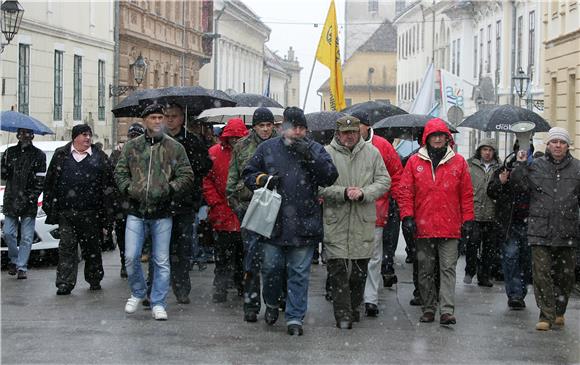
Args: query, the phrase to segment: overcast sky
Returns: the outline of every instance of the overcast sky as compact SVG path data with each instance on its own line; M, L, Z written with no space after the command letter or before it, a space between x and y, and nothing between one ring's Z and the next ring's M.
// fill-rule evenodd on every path
M241 0L251 8L272 31L267 46L283 58L291 45L295 50L295 54L303 68L301 76L300 108L303 103L308 81L320 35L330 4L330 0ZM306 106L306 112L320 111L320 98L315 92L329 76L328 68L316 62ZM335 0L338 24L344 23L344 0ZM339 35L341 44L344 44L342 26ZM314 27L315 22L319 27Z

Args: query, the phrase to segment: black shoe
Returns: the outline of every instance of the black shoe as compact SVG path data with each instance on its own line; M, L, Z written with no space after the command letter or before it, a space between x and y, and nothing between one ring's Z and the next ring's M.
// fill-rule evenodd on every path
M365 313L367 317L377 317L379 313L379 309L377 305L372 303L365 303Z
M441 315L440 320L440 324L443 325L449 325L456 324L456 319L453 315L446 313L445 313Z
M244 295L244 290L243 286L239 286L237 289L237 293L238 297L243 297Z
M22 270L18 270L17 277L17 279L27 279L27 272Z
M407 257L406 255L405 263L410 264L414 263L413 262L413 258L412 257L408 255Z
M398 282L398 279L396 275L394 274L384 274L382 275L383 279L383 286L389 288L391 287Z
M279 308L280 312L285 312L286 306L286 302L285 300L281 300L279 303Z
M415 298L411 299L409 304L412 306L421 306L422 304L422 302L420 298L418 297L413 297Z
M94 291L98 291L102 289L101 285L98 283L94 284L90 284L90 286L89 290Z
M279 314L279 310L278 308L266 307L265 316L264 318L266 323L269 325L274 325L276 322L278 318Z
M10 263L8 265L8 274L12 276L16 275L17 273L17 268L16 264Z
M331 302L332 302L332 298L331 294L327 292L325 295L325 297L326 301Z
M302 336L303 334L303 329L301 325L295 324L289 324L288 327L287 331L289 335L294 336Z
M71 292L73 290L64 284L61 284L60 286L59 284L56 294L59 295L69 295Z
M526 307L525 302L523 299L517 298L510 298L508 301L508 306L510 309L517 310L521 310L525 308Z
M176 299L179 304L190 304L190 300L188 296L176 296Z
M423 323L429 323L434 321L434 313L430 312L426 312L420 317L419 321Z
M493 283L488 279L484 279L482 280L478 280L478 286L487 287L493 287Z
M127 275L126 267L123 265L120 270L120 277L123 278L128 278L128 273Z
M142 306L146 308L150 308L151 304L150 300L147 296L146 298L144 298L142 302Z
M254 311L249 311L244 313L244 321L249 322L253 322L251 323L257 322L257 318L258 314Z
M213 294L212 301L215 303L222 303L227 301L227 292L223 291L218 291Z
M355 309L352 313L352 321L355 322L360 322L360 312L356 310Z
M352 329L352 322L348 320L341 320L336 322L336 327L340 329Z

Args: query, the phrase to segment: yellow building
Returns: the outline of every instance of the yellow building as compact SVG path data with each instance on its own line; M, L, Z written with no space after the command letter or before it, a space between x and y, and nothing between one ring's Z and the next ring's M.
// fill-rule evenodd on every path
M551 125L566 128L571 134L573 141L572 151L575 157L580 157L580 150L579 146L580 140L580 19L579 15L580 5L577 1L551 1L543 3L544 49L544 100L545 108L543 116L549 121Z
M396 92L397 38L396 31L390 22L386 20L364 44L360 46L342 66L345 96L347 106L358 103L372 100L396 103ZM330 110L329 93L329 82L328 79L317 91L322 94L321 111Z

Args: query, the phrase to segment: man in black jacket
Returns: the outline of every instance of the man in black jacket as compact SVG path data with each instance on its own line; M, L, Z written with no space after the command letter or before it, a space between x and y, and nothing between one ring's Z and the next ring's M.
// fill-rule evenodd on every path
M548 133L546 155L535 160L528 166L527 161L527 153L523 150L518 152L516 165L510 177L518 190L530 192L530 201L528 225L528 242L532 246L533 280L536 303L540 310L539 322L535 325L537 330L547 331L554 325L564 327L564 317L569 297L574 285L575 249L580 238L579 226L580 186L580 161L571 156L568 149L571 141L568 131L559 127L552 127Z
M188 296L191 289L191 285L189 276L191 252L193 239L193 226L195 215L201 204L201 187L203 178L212 167L212 162L209 157L207 147L194 133L188 133L184 125L184 113L180 105L174 104L165 109L165 117L167 134L184 146L194 175L194 185L192 190L181 199L174 201L174 214L170 250L171 276L172 288L178 302L187 305L190 301Z
M6 182L3 204L3 212L5 217L3 230L8 248L8 254L10 261L8 267L10 275L17 275L17 279L27 279L27 266L35 230L35 220L38 208L37 202L42 189L46 168L46 157L44 152L32 145L34 134L32 130L22 128L17 130L18 144L7 149L2 157L1 170L1 176ZM20 243L17 239L19 222L20 224Z
M45 183L43 208L47 215L46 223L59 225L60 240L59 245L59 260L56 279L57 295L69 295L77 282L78 260L77 248L80 244L85 264L84 275L86 280L90 285L90 290L101 290L100 282L104 275L101 252L102 231L106 221L112 218L111 204L116 192L111 165L106 154L91 142L92 130L88 124L74 125L72 132L72 142L56 150L48 168Z

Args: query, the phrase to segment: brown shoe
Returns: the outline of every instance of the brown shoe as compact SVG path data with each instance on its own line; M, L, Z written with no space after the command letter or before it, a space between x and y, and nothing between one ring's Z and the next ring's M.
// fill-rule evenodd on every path
M540 320L536 325L536 330L541 331L546 331L550 330L551 326L551 325L548 321L542 320Z
M451 314L445 313L441 315L440 320L440 324L443 325L451 325L456 324L456 318Z
M426 312L420 317L419 321L423 323L427 323L434 322L434 313L430 312Z
M554 325L561 326L562 328L565 324L565 321L564 316L556 316L554 323Z

